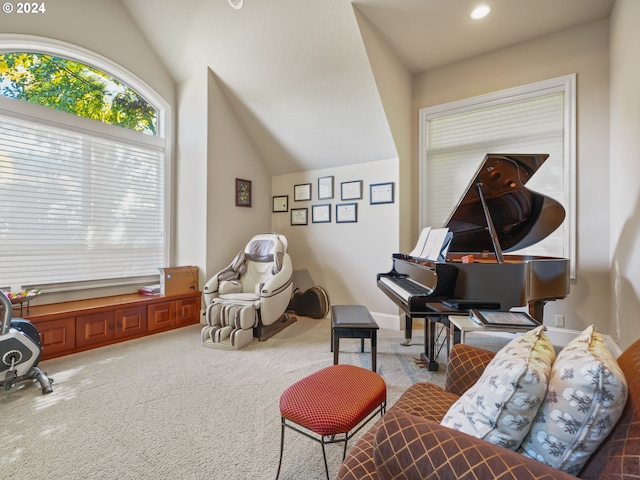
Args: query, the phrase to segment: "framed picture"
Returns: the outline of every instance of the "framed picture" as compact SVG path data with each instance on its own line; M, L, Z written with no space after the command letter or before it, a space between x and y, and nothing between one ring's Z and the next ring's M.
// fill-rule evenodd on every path
M384 183L370 184L370 204L377 204L394 203L394 183L392 182Z
M318 199L332 199L334 196L334 176L326 176L318 178Z
M247 207L252 207L252 182L248 180L236 178L235 181L235 196L236 206Z
M344 182L341 183L341 200L351 200L362 199L362 181L363 180Z
M299 184L294 186L294 201L302 201L311 200L311 183L307 183L305 184Z
M288 212L288 195L283 195L281 196L272 196L272 212Z
M291 208L291 225L308 225L308 208Z
M348 223L357 222L357 203L347 203L343 204L336 204L336 223Z
M317 205L312 205L312 223L327 223L331 222L331 204L321 204Z

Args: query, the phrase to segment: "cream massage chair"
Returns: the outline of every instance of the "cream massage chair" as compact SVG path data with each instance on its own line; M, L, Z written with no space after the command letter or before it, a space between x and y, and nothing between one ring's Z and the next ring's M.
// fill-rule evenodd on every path
M254 236L243 250L239 252L230 264L211 278L204 286L205 314L205 326L201 333L203 345L216 348L237 349L242 348L251 342L254 336L263 341L297 320L285 313L291 298L293 287L293 271L291 259L287 251L288 243L285 236L274 233L266 233Z

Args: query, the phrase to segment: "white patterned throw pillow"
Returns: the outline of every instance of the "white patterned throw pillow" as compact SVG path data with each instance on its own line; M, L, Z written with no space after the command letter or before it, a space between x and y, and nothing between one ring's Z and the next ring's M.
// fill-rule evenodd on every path
M528 434L519 451L527 456L574 475L578 474L590 456L609 433L620 417L627 399L627 385L626 380L617 362L605 344L601 335L594 326L590 326L570 343L560 352L552 369L547 396Z
M489 364L478 381L450 407L441 424L513 450L518 448L526 435L546 393L551 367L555 359L555 351L548 337L543 333L544 327L540 326L517 337L500 350Z

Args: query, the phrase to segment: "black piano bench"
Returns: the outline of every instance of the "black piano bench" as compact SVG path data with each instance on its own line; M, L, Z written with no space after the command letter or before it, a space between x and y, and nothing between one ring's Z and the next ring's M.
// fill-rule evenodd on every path
M361 352L364 352L364 338L371 338L372 371L376 372L377 332L379 327L365 306L359 305L333 305L331 308L331 350L334 355L334 365L338 363L340 338L361 338Z

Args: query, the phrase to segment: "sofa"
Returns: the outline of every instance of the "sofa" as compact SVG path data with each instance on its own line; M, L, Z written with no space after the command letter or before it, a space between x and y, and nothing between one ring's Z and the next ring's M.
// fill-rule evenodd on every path
M384 416L362 435L349 451L338 473L337 480L360 480L477 479L482 480L498 478L519 480L532 479L640 479L640 339L622 353L617 360L628 384L628 397L620 418L606 438L592 455L576 477L514 451L444 426L440 422L454 402L478 380L486 366L496 354L470 345L456 344L451 350L447 367L445 388L425 382L415 384L405 391Z

